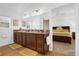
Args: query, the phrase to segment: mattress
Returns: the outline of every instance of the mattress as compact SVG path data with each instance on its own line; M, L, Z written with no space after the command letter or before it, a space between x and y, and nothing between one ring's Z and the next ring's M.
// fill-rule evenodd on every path
M62 36L71 37L70 32L53 32L53 35L58 36Z

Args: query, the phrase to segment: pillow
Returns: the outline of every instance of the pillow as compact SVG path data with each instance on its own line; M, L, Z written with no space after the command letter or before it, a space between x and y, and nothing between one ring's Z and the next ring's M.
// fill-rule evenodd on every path
M68 30L66 29L61 30L64 32L68 32Z
M61 27L59 27L55 30L63 30L63 28Z
M52 31L55 32L68 32L68 30L66 29L64 29L60 27L59 27L55 30Z
M63 28L59 27L55 30L58 32L62 32Z

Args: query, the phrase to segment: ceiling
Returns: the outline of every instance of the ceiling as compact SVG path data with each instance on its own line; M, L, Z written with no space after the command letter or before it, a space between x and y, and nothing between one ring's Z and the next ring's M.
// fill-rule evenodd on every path
M5 16L10 17L14 19L22 19L22 17L24 14L25 13L30 13L36 9L43 9L44 11L48 11L54 8L59 7L63 5L66 5L68 3L0 3L0 16Z

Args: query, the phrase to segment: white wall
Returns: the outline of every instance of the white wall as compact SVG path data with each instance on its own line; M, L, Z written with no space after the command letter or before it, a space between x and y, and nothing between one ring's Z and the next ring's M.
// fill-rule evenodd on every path
M9 24L9 28L1 27L0 28L0 46L2 46L13 43L13 34L12 23L12 19L7 17L1 16L0 17L0 22L8 22Z
M79 3L77 4L76 5L76 56L79 56Z
M59 8L53 9L52 12L52 18L51 23L52 21L52 26L70 26L70 30L72 32L70 33L75 32L75 25L76 15L76 11L75 7L76 9L75 4L68 4L70 5L63 6Z

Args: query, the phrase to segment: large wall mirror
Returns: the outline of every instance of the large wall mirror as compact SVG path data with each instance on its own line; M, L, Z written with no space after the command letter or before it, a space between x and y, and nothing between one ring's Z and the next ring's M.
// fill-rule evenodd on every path
M18 20L13 20L13 26L18 26L19 24Z
M31 25L30 26L30 22L22 21L22 27L28 28L29 29Z

